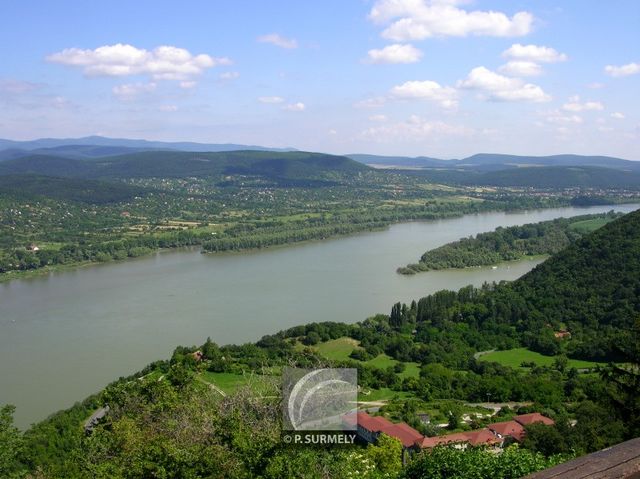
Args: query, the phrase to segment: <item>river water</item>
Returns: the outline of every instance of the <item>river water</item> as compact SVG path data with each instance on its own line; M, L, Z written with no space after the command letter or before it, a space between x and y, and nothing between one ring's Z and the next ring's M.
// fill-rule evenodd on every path
M441 289L456 289L469 284L480 285L485 281L512 280L532 269L541 260L525 260L492 267L421 273L411 277L395 273L396 268L418 260L424 251L464 237L496 228L610 210L609 207L563 208L512 213L486 213L436 221L401 223L382 231L255 252L205 255L196 250L169 251L130 261L93 266L0 284L0 404L9 403L16 405L16 425L24 427L95 392L113 380L141 369L152 360L168 358L176 345L202 344L208 336L220 344L255 341L263 335L303 323L323 321L356 322L378 312L388 313L395 301L407 302ZM638 208L638 204L615 206L615 210L628 212Z

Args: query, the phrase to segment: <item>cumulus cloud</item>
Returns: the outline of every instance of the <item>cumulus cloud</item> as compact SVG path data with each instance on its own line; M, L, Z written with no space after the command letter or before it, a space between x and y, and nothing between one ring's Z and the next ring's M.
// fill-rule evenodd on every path
M581 102L579 95L574 96L570 97L568 102L564 104L562 108L566 111L577 112L593 110L603 110L604 108L603 103L595 101L591 101Z
M425 81L408 81L401 85L393 87L390 93L392 97L400 99L423 99L435 102L446 108L452 108L457 106L457 92L454 88L441 85L434 81L427 80Z
M136 83L116 85L112 89L113 94L117 97L122 100L130 100L135 98L141 94L148 93L155 91L157 84L152 82L150 83Z
M386 115L380 114L376 114L378 115L373 115L368 118L371 121L379 122L383 122L387 121L387 119Z
M159 107L158 106L158 110L164 112L174 112L178 110L178 107L175 105L163 105Z
M477 90L482 98L497 101L510 101L545 102L551 99L550 95L546 94L541 87L530 83L526 83L522 80L518 78L510 78L491 71L484 67L480 66L473 69L468 75L466 79L458 82L458 87L468 89Z
M500 67L499 71L508 75L513 76L523 77L532 76L537 76L542 73L542 69L540 65L534 62L521 60L513 60L515 61L510 61Z
M283 110L288 111L296 112L300 112L305 110L305 104L301 102L298 102L294 103L288 104L282 107Z
M193 81L181 81L179 85L180 85L181 88L185 89L189 89L194 88L197 84L197 82Z
M567 55L558 52L554 49L546 46L528 45L522 45L518 43L513 45L502 53L503 57L515 60L543 63L553 63L567 61Z
M297 41L295 39L287 38L277 33L271 33L269 34L263 35L257 38L257 41L261 43L267 43L286 49L294 49L298 47Z
M412 115L406 121L367 128L361 134L362 137L370 141L382 143L396 141L418 141L444 135L461 136L467 136L473 134L473 130L463 126L453 125L440 121L432 121L424 119L416 115Z
M277 96L263 96L258 98L259 103L272 104L276 104L285 102L284 98Z
M618 119L625 119L625 115L623 113L619 112L614 112L609 115L613 118Z
M514 14L511 18L504 13L495 11L483 11L479 10L469 11L456 7L459 1L427 0L378 0L372 8L369 14L369 19L377 24L388 25L382 33L383 37L398 41L420 40L431 37L438 37L455 36L462 37L471 35L505 37L526 35L531 31L534 18L532 14L524 11Z
M382 64L414 63L419 61L422 56L422 52L415 47L409 44L392 44L380 49L373 49L368 51L368 56L366 61L369 63Z
M188 50L172 46L160 46L150 51L119 43L119 44L102 46L92 50L85 50L77 48L69 48L47 56L46 60L50 62L65 65L82 69L84 74L88 76L114 76L149 75L154 80L178 80L187 81L208 69L220 65L231 65L231 60L225 57L217 58L205 54L193 55Z
M640 73L640 63L631 63L620 66L607 65L605 68L605 72L609 75L613 77L620 77L632 75Z

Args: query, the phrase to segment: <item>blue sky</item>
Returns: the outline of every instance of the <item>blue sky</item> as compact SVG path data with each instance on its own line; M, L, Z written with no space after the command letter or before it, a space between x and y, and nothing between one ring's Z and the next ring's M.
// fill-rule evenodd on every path
M219 1L131 1L88 2L62 1L5 2L2 9L3 27L0 33L0 137L18 139L99 135L118 137L255 144L326 152L419 155L456 158L479 152L526 154L605 154L640 160L640 2L635 0L608 2L597 0L555 1L425 0Z

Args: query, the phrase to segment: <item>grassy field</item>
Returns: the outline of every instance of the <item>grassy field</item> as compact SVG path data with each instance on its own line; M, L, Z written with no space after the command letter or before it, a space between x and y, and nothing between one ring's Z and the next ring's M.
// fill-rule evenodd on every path
M539 366L551 366L556 357L545 356L529 350L525 348L510 349L512 350L498 351L482 355L478 360L496 362L508 367L519 368L522 362L533 362ZM571 368L574 367L580 369L593 368L602 364L597 362L569 359L567 367Z
M315 347L318 353L330 360L347 360L352 351L359 346L359 342L351 338L344 337L320 343Z
M599 228L603 226L613 220L615 218L595 218L597 219L586 220L575 222L570 225L570 229L582 234L587 234L594 231Z
M347 360L352 351L359 346L358 341L347 337L344 337L320 343L315 347L319 354L331 360ZM395 366L399 362L385 354L381 354L376 357L362 363L364 364L382 369L385 369L391 366ZM406 362L404 371L398 374L401 378L410 377L419 377L420 365L414 362Z
M259 394L273 393L270 387L272 376L266 376L254 374L238 374L222 372L214 372L204 371L199 377L200 380L206 383L215 385L227 394L232 394L244 386L249 385Z

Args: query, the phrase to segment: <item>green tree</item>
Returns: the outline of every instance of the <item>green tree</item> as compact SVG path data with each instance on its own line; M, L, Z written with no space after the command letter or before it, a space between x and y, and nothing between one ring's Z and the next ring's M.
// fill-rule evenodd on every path
M23 450L24 444L22 436L20 432L13 424L13 414L16 408L11 405L7 405L0 408L0 477L5 478L13 478L22 477L24 474L20 463L19 458Z
M400 471L402 467L402 458L403 450L401 442L398 439L382 434L378 438L376 444L369 444L366 450L366 454L374 463L378 471L391 477L395 477Z

